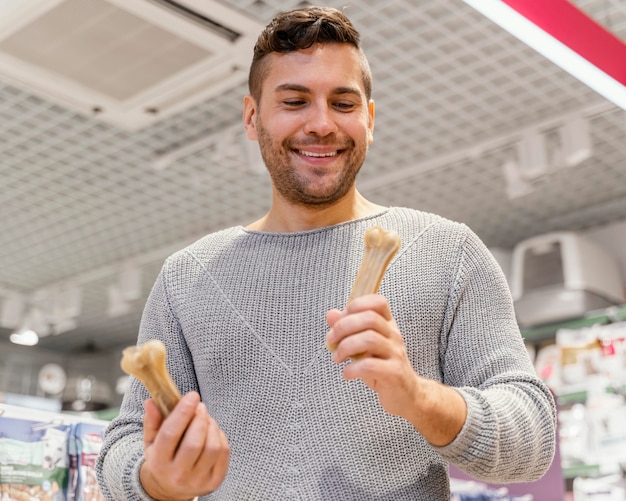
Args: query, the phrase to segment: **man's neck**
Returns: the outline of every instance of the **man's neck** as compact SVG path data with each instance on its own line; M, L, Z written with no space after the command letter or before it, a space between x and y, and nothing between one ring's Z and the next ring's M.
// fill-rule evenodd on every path
M381 211L384 207L373 203L367 200L356 191L350 196L346 197L333 205L325 207L295 206L284 202L275 198L271 209L264 217L250 224L246 228L251 230L271 232L292 232L305 231L329 226L375 214Z

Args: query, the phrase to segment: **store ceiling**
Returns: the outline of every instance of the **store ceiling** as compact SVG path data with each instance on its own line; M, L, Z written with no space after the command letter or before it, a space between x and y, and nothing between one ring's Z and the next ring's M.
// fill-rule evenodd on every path
M327 2L345 9L361 32L374 75L374 95L377 110L375 138L358 184L363 194L379 203L407 206L435 212L470 225L489 246L508 249L529 236L557 230L580 230L626 219L626 114L460 1L420 0ZM212 230L250 222L267 211L270 188L267 175L251 160L239 125L245 85L241 83L134 133L83 114L9 81L0 82L0 292L5 304L16 297L27 298L32 304L64 306L77 313L75 328L40 339L40 347L61 352L116 349L134 343L143 303L166 255ZM513 195L503 168L514 159L518 140L531 133L544 134L550 159L558 155L558 128L579 117L589 120L593 150L591 157L576 165L564 168L551 167L543 176L524 185ZM622 38L626 38L626 3L618 0L579 0L574 2ZM263 25L278 11L297 6L301 2L281 0L230 0L230 4ZM128 298L112 312L110 298L122 289ZM71 291L79 292L80 308L71 301ZM0 329L0 341L8 339L12 329Z

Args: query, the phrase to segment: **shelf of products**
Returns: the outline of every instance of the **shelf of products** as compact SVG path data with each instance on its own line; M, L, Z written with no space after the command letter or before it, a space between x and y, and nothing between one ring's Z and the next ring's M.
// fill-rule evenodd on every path
M522 330L526 342L536 349L534 362L537 372L554 392L559 412L559 443L563 476L575 501L593 499L600 493L604 493L607 500L626 500L626 428L622 425L626 420L626 304L617 307L591 312L583 318Z
M95 477L95 461L102 444L102 435L108 422L74 415L52 412L0 403L0 487L0 497L4 500L47 500L52 501L79 500L104 501Z
M590 311L582 317L538 326L524 327L520 328L523 338L530 343L537 343L553 339L559 329L579 329L596 325L604 325L617 322L626 321L626 304L620 305L598 310Z

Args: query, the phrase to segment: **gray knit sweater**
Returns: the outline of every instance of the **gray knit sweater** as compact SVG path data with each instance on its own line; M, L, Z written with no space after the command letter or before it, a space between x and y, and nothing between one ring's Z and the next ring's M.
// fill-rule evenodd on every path
M448 461L479 479L497 482L530 481L542 476L552 461L555 437L555 408L548 388L535 376L515 320L511 297L503 273L483 243L465 226L428 213L394 207L368 218L299 233L264 233L237 227L211 234L167 259L147 302L139 334L139 343L158 337L168 346L168 367L181 392L196 390L229 439L231 456L228 474L221 487L205 500L443 500L449 498ZM384 277L379 293L387 297L417 373L457 388L468 403L467 423L454 441L446 447L433 447L406 421L383 411L375 393L358 380L343 380L342 366L333 363L325 346L326 310L344 307L363 255L363 233L373 224L397 231L404 242ZM133 379L118 416L108 429L96 469L105 496L115 501L149 499L139 484L138 470L142 460L142 402L148 396L142 385Z

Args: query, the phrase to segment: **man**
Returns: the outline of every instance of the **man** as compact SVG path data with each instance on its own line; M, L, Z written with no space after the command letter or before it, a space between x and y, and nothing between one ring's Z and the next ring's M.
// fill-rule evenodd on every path
M206 494L208 499L249 500L440 500L449 498L448 462L481 479L500 482L531 481L543 475L552 461L555 437L555 407L547 387L536 377L517 328L511 298L503 274L483 244L466 226L415 210L377 206L359 194L354 182L373 137L374 116L369 65L359 45L359 35L346 17L336 9L308 7L280 15L270 23L257 42L249 79L250 95L244 98L243 124L249 138L258 141L273 184L272 209L258 221L212 234L168 258L147 302L138 343L157 337L167 345L169 370L185 397L165 420L140 383L133 379L118 417L109 428L97 467L101 485L108 498L183 500ZM374 224L397 232L404 242L381 283L381 292L345 302L363 255L363 233ZM331 355L324 344L337 346Z

